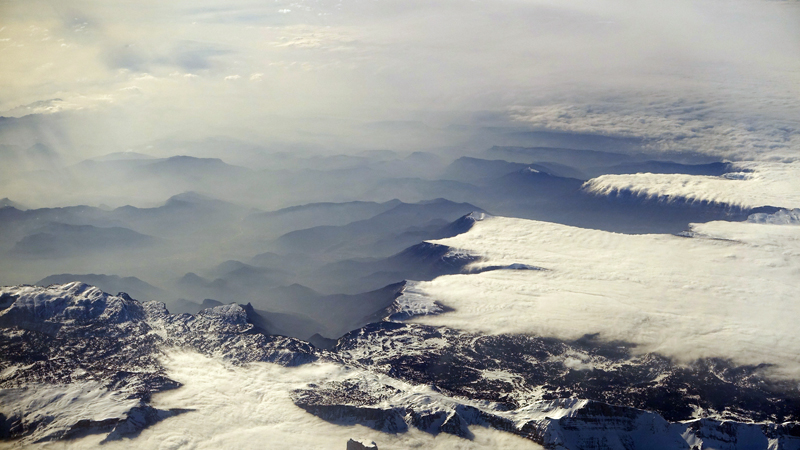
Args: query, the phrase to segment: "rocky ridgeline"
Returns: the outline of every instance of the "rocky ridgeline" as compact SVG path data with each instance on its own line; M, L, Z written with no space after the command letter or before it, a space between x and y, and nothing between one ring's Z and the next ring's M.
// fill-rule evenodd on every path
M412 426L433 435L446 433L469 439L473 438L470 426L487 427L515 434L543 445L546 449L563 450L653 449L674 450L716 449L724 450L747 449L791 450L800 448L800 428L798 424L747 423L709 419L699 419L682 422L671 422L654 412L588 400L562 399L535 402L513 410L503 409L501 405L445 395L435 388L424 389L410 385L399 389L376 378L361 376L359 380L330 382L294 392L294 402L307 411L330 422L343 425L361 424L386 433L402 433Z
M28 443L79 437L91 433L106 433L106 440L135 437L142 429L185 410L157 410L148 404L153 393L178 388L160 362L166 350L184 348L237 364L261 361L293 366L323 359L356 368L345 378L307 386L292 393L295 405L325 420L342 425L359 424L388 433L402 433L413 427L432 434L447 433L470 439L472 426L489 427L521 436L553 449L724 449L767 448L777 450L800 449L800 394L796 385L772 381L762 376L763 367L737 367L723 360L704 360L682 367L657 354L638 355L625 343L601 343L590 336L571 342L521 335L482 336L446 328L385 321L371 324L342 336L328 352L296 339L266 334L251 307L232 304L209 308L195 315L169 313L161 302L140 303L124 294L113 296L80 282L42 288L26 286L0 289L0 437ZM386 313L390 317L441 313L443 308L413 297L413 283Z
M333 350L342 361L363 368L367 373L387 375L400 383L387 383L385 378L360 375L356 379L311 386L294 392L295 404L325 420L341 424L359 423L387 433L399 433L412 426L432 434L447 433L471 439L470 426L484 426L513 433L554 449L679 449L702 448L737 449L745 448L800 449L800 392L793 383L771 381L762 376L763 367L736 367L728 361L714 359L697 361L691 366L678 366L666 358L655 354L635 355L631 345L620 343L602 343L589 336L574 342L520 335L483 336L440 327L388 322L365 326L340 338Z
M730 450L739 449L775 449L788 450L800 448L800 426L794 423L780 424L760 424L701 419L684 422L669 422L658 414L633 408L586 400L564 399L537 402L516 410L497 409L496 405L444 397L434 391L428 393L400 394L378 403L361 403L368 393L350 390L354 400L349 403L342 403L341 384L321 386L322 396L301 390L295 393L297 405L326 420L340 424L359 423L387 433L404 432L409 425L434 435L446 433L469 439L473 437L470 426L488 427L518 435L541 444L547 449L564 450L648 449L681 450L710 449ZM329 397L324 405L312 403L324 397ZM386 390L386 386L371 386L370 390ZM329 401L336 397L340 402Z
M362 443L364 442L353 440L355 439L350 439L347 443L346 450L378 450L377 444L375 442L371 442L368 444Z
M603 343L590 336L572 342L527 335L480 335L447 328L392 322L381 322L368 325L339 339L333 351L344 361L418 385L431 385L449 395L489 401L510 410L538 401L565 398L577 398L622 405L656 412L671 421L684 421L708 416L722 420L765 422L800 422L800 390L795 383L775 381L763 377L764 366L735 366L729 361L718 359L699 360L688 366L675 364L668 358L655 354L635 354L633 345L617 342Z
M233 304L209 309L196 315L168 313L163 304L154 302L141 303L123 294L114 296L82 283L75 282L46 288L26 286L0 289L0 386L0 437L7 439L23 439L32 442L75 437L90 433L108 433L107 440L134 436L146 426L183 411L160 411L148 406L151 394L179 387L178 383L168 378L160 361L165 349L185 348L238 363L265 361L291 366L315 360L319 356L312 346L296 339L265 335L248 321L248 308ZM89 396L94 400L84 408L59 407L58 397L72 397L76 403ZM32 410L21 407L30 404L42 405L38 410Z

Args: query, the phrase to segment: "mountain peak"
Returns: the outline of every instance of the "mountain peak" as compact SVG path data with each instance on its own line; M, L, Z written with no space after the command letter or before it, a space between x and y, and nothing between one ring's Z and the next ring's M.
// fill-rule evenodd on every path
M59 285L54 285L47 287L24 286L0 288L0 297L14 300L0 314L0 326L18 326L22 328L43 323L73 323L80 324L96 322L119 323L144 319L144 311L141 304L125 294L114 296L108 294L93 286L77 281Z
M197 163L220 164L226 164L219 158L201 158L192 156L184 155L177 155L168 158L164 161L168 162L177 163Z
M195 191L187 191L182 193L171 196L167 201L166 204L177 202L196 203L201 203L213 201L217 200L213 198Z
M373 441L358 441L353 439L349 439L347 443L346 450L378 450L377 444Z
M22 205L16 202L15 202L7 197L0 199L0 208L4 208L9 207L14 208L20 210L25 210L26 208Z

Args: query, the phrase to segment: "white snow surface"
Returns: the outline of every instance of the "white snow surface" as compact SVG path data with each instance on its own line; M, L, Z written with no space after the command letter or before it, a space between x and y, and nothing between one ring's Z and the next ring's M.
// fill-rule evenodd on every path
M293 450L297 449L318 450L344 449L349 438L376 442L381 450L417 448L434 449L472 449L493 448L542 449L539 445L511 434L482 427L470 427L475 436L473 441L442 433L436 436L412 428L407 432L395 435L373 430L360 425L342 426L329 423L306 412L293 404L290 395L293 389L306 388L308 384L350 378L361 378L367 383L384 382L401 385L409 390L405 395L433 398L438 401L447 400L426 387L413 387L388 377L331 363L315 363L297 367L288 367L267 363L252 363L242 367L192 352L170 353L165 365L170 377L184 384L181 388L154 396L153 406L157 408L187 408L195 410L165 420L147 428L134 440L110 441L101 447L108 450L136 448L141 449L248 449ZM46 448L96 448L104 435L94 435L72 441L47 443ZM14 444L0 443L0 448Z
M774 206L791 209L800 207L800 161L791 163L746 161L735 163L741 172L730 173L720 177L679 174L658 174L646 173L615 175L604 175L587 181L584 185L584 190L593 194L602 196L615 195L620 192L628 192L640 197L668 202L676 201L709 202L744 207Z
M626 235L529 220L494 217L476 223L468 233L435 242L460 251L484 257L475 267L502 266L519 263L541 267L546 270L496 270L475 274L452 275L414 284L414 295L424 295L456 311L417 317L412 321L486 333L528 333L574 340L588 333L600 333L601 338L637 343L639 351L655 351L685 362L700 357L727 357L738 363L769 363L777 365L773 375L800 377L800 327L796 326L800 311L800 227L753 223L721 221L692 225L692 238L672 235Z
M152 405L158 408L188 408L192 411L164 420L147 428L136 438L107 442L101 448L176 449L343 449L351 436L366 442L375 441L382 450L417 448L462 450L489 448L542 449L539 445L509 433L480 426L469 427L475 438L468 440L444 433L434 435L412 427L405 433L391 434L373 430L360 425L335 425L318 418L293 405L291 395L293 390L327 382L349 380L368 392L390 386L400 390L376 406L390 408L412 406L418 411L451 413L459 405L467 405L510 420L519 428L531 421L548 426L547 438L557 449L576 448L578 443L590 441L610 443L613 448L627 448L632 441L637 448L685 449L687 442L709 448L731 448L724 435L716 442L713 429L702 429L702 438L686 424L670 424L654 413L641 412L630 420L625 416L597 416L587 427L576 430L549 421L574 415L587 404L587 400L567 399L536 402L514 411L496 410L491 402L451 398L427 386L410 384L384 375L332 363L314 363L298 367L286 367L269 363L254 363L238 366L193 352L175 351L164 356L169 376L183 383L182 388L155 395ZM67 414L72 410L63 403L77 403L76 408L97 407L95 417L102 418L114 413L119 400L110 398L101 391L73 386L78 392L59 391L59 387L45 387L32 400L44 408L43 413ZM736 441L744 448L774 448L756 425L735 426ZM63 441L42 442L32 447L59 449L98 448L104 434ZM19 442L0 442L0 448L28 448L32 446Z
M108 294L96 287L80 282L71 282L61 285L54 285L43 288L35 286L0 287L0 294L5 293L13 294L18 297L11 305L0 311L0 320L34 322L50 322L62 324L69 324L89 320L96 320L105 322L116 323L128 320L132 317L142 316L142 309L141 304L132 300Z
M123 391L110 391L94 380L61 385L33 384L22 388L0 389L0 413L7 417L24 416L27 423L43 421L44 425L37 428L33 435L20 442L20 446L26 446L55 432L70 430L71 426L80 420L102 421L108 419L125 419L130 409L140 405L139 400L127 398L130 393Z

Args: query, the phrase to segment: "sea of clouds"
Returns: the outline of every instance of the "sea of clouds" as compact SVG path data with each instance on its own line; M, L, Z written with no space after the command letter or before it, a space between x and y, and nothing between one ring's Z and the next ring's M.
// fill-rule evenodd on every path
M476 266L494 266L518 263L539 267L545 270L495 270L481 273L445 276L416 284L414 291L455 310L441 314L419 317L417 322L488 333L528 333L574 340L586 334L598 333L602 339L637 343L641 352L658 352L684 362L707 357L724 357L741 364L774 363L777 373L794 377L800 376L800 334L795 323L800 311L796 298L800 288L800 226L718 221L693 225L693 237L670 235L626 235L543 222L495 217L477 223L468 233L437 242L458 251L484 257Z

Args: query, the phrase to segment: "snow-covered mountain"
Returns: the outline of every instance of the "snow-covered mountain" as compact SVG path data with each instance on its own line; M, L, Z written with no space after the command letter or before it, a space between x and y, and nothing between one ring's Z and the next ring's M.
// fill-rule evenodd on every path
M0 411L6 444L19 447L56 440L81 448L98 443L154 448L185 426L219 428L220 407L209 409L235 392L253 391L253 397L231 407L255 407L262 401L277 405L263 411L263 431L302 427L305 434L326 434L343 449L346 433L365 433L383 448L405 448L412 440L447 445L447 435L472 442L524 448L526 441L554 449L709 448L800 448L800 393L795 385L764 377L760 366L737 366L723 359L703 359L686 366L654 353L640 354L632 344L602 341L594 335L571 341L516 334L489 335L396 321L420 314L448 314L446 307L412 311L415 283L385 311L386 319L348 333L327 351L295 339L268 335L249 305L226 304L195 314L170 314L160 302L141 303L123 294L113 296L78 282L44 288L27 286L0 288L0 346ZM273 381L252 381L254 374L271 374ZM296 445L288 441L269 448L291 448ZM229 431L242 429L238 423L229 423Z
M259 332L248 320L249 308L233 304L205 310L196 315L170 315L162 303L151 302L141 303L123 294L112 296L86 284L76 282L45 288L28 286L0 289L0 318L2 354L2 386L0 408L3 421L0 436L17 440L20 445L57 439L68 439L93 433L102 433L110 440L137 435L143 428L165 418L185 411L181 409L158 410L148 404L153 394L178 387L179 383L170 379L159 359L169 347L183 348L237 362L268 361L285 365L294 365L316 360L316 352L310 345L290 338L268 336Z

